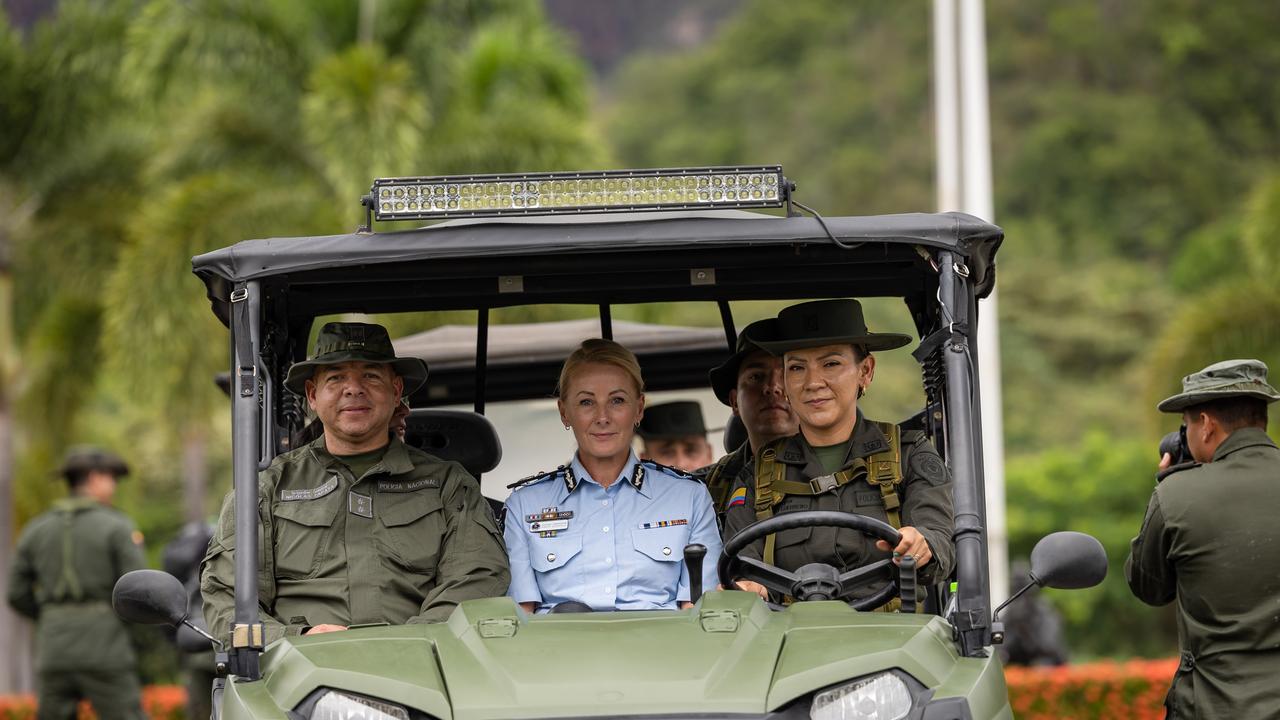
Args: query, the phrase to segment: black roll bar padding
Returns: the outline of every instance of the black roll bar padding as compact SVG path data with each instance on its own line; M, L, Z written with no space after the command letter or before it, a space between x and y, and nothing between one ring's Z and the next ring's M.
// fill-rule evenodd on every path
M487 354L489 330L490 311L488 307L483 307L477 310L477 329L474 396L473 405L476 414L483 415L485 410L485 399L487 379Z
M983 503L975 444L980 437L971 382L971 359L968 333L956 331L944 349L946 377L947 435L947 455L953 477L957 590L956 612L952 619L959 636L961 654L967 657L981 657L984 646L990 644L990 599L985 559L985 532L982 525ZM956 256L950 252L941 252L940 259L939 295L944 309L943 322L957 323L966 321L971 288L956 271Z
M602 339L613 340L613 328L611 312L611 306L606 303L599 306L599 312L601 327L601 335Z
M737 334L731 309L728 301L722 299L717 301L717 305L719 309L723 328L725 333L727 343L730 353L735 352L737 341Z
M232 433L234 501L237 549L234 555L235 600L234 625L254 626L260 623L258 605L258 470L261 451L261 409L259 401L261 291L261 283L256 280L238 284L232 295L231 331L233 360L232 369L237 385L233 394L233 428ZM230 660L233 674L249 679L259 679L258 655L261 647L232 647Z

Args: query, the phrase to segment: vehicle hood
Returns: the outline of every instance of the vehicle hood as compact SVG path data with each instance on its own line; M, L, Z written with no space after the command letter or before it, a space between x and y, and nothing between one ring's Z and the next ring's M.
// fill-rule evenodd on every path
M949 624L933 616L857 612L840 602L801 603L776 613L753 595L736 591L709 593L689 611L528 615L507 598L472 601L461 604L447 623L354 629L310 638L287 638L273 645L262 657L266 692L274 705L287 712L319 687L342 689L403 704L437 718L568 717L689 713L764 714L806 697L813 691L870 673L898 667L931 689L957 681L967 686L973 681L952 676L975 674L955 652Z

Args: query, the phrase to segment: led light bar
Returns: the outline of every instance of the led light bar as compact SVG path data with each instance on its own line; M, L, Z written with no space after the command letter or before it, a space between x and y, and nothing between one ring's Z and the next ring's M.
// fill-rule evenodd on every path
M392 178L376 180L365 202L370 205L375 218L380 221L509 215L534 215L719 208L780 207L785 203L790 188L779 165L581 172Z

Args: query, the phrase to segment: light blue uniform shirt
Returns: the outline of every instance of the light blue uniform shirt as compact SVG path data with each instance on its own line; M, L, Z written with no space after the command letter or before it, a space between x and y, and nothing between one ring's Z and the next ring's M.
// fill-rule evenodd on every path
M703 592L714 590L717 585L716 566L722 548L710 495L701 482L651 462L638 460L633 452L617 479L607 489L591 478L576 456L569 466L542 475L513 491L506 503L504 534L513 578L508 593L516 602L538 602L540 612L564 601L580 601L598 610L678 609L678 602L690 599L689 574L683 560L683 547L694 542L708 547L703 566Z

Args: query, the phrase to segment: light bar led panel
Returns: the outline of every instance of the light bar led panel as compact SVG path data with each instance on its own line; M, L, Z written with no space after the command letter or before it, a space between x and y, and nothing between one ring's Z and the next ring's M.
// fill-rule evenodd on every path
M510 215L535 215L721 208L781 207L788 193L781 166L750 166L559 173L392 178L375 180L372 191L374 217L379 221Z

